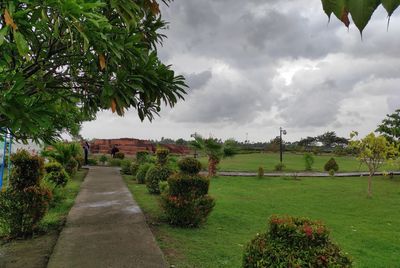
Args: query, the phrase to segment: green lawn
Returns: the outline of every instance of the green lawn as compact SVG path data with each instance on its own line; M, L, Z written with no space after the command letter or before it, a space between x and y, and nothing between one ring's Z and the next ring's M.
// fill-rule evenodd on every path
M240 154L230 158L226 158L222 160L219 166L219 171L246 171L257 172L259 167L263 167L266 172L270 172L274 170L275 165L279 162L279 153L256 153L254 154ZM365 165L361 166L358 160L353 157L341 157L333 156L337 162L339 166L339 172L360 171L368 171ZM304 171L305 167L305 162L302 154L285 153L283 157L283 161L286 166L285 171ZM325 164L332 156L328 155L318 155L314 156L315 160L313 167L313 171L322 171ZM398 170L399 166L387 164L380 169L383 170ZM203 156L200 160L205 168L207 166L207 158Z
M198 229L182 229L170 227L161 221L162 213L159 207L156 196L148 195L145 185L138 185L128 177L124 177L134 197L141 207L150 218L150 222L154 222L156 236L170 263L179 268L184 267L241 267L241 261L244 245L259 232L263 232L266 227L267 218L273 214L287 214L297 216L304 216L324 221L331 230L333 239L347 252L353 257L355 267L399 267L400 239L400 178L392 180L381 177L374 178L373 188L374 196L371 200L366 197L367 178L321 179L309 178L298 181L282 178L269 179L220 177L212 180L210 191L211 195L216 199L216 206L206 225Z

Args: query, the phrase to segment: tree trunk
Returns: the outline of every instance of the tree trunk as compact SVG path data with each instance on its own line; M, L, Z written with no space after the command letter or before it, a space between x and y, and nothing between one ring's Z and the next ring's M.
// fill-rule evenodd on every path
M370 173L368 180L368 197L371 198L372 196L372 176Z
M208 164L208 175L210 178L216 176L217 170L217 166L219 162L219 159L218 159L214 157L209 157Z

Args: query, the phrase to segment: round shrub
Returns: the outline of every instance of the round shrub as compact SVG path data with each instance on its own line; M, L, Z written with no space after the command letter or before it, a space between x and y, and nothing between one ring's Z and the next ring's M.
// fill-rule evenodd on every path
M97 166L98 162L97 159L93 158L88 158L88 165L93 166Z
M15 189L22 191L27 187L34 186L39 184L44 172L44 162L42 157L36 156L31 156L27 150L21 150L11 156L11 162L13 166L11 173L10 182L10 186Z
M305 153L304 156L305 166L305 170L307 171L311 171L312 169L312 167L314 163L314 158L312 154L310 153Z
M343 254L338 246L331 242L329 236L329 232L323 224L319 222L311 221L307 219L290 217L282 217L272 216L269 222L269 230L265 233L258 235L246 246L243 258L243 268L264 267L351 267L352 263L350 259L344 254Z
M57 187L63 187L67 184L69 177L62 165L56 162L51 162L45 165L46 174L44 177L45 180L50 182L56 186Z
M168 179L169 189L169 194L175 196L195 197L199 197L207 194L209 189L210 180L206 177L199 175L195 175L179 174L175 174Z
M108 162L109 166L116 167L122 166L121 165L122 160L121 159L117 159L113 158L114 159L110 159Z
M136 179L139 184L145 184L146 180L146 174L148 170L152 167L152 165L148 163L146 163L141 165L140 165L137 172L136 177Z
M168 160L168 158L170 151L168 149L164 148L159 148L156 150L157 164L162 166L167 164Z
M170 224L173 225L183 227L196 227L205 222L209 214L215 205L213 198L208 195L209 179L203 176L195 174L191 175L183 173L179 173L169 177L168 180L168 189L162 194L161 203Z
M65 169L67 173L71 176L72 176L77 172L78 168L78 163L74 158L70 158L72 159L69 159L65 165Z
M331 170L334 170L336 173L339 169L339 167L337 163L334 158L331 158L324 166L324 170L328 172Z
M259 178L263 178L264 176L264 170L261 166L260 168L259 166L258 171L257 177Z
M149 169L146 174L146 185L149 192L149 193L154 194L160 194L159 182L162 181L166 181L171 174L172 173L170 169L166 167L163 167L158 165L150 168Z
M282 163L278 163L275 167L275 171L283 171L284 170L286 166Z
M100 156L99 160L103 165L108 161L108 157L107 156L103 154L103 155Z
M201 170L202 167L200 161L197 160L197 159L189 157L181 159L178 163L178 167L182 173L189 174L198 174Z
M121 172L122 174L131 175L131 161L129 160L122 160L121 163Z
M332 177L335 175L335 171L332 169L329 171L329 175Z
M130 168L131 175L136 176L139 168L139 164L136 162L132 162Z
M121 159L121 160L125 158L125 154L122 152L118 152L116 153L115 154L115 158L117 159Z

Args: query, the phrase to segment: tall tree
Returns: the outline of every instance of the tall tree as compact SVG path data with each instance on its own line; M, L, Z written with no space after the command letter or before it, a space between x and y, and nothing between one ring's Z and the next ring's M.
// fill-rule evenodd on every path
M381 4L386 10L388 14L388 19L392 15L394 11L398 8L400 4L400 0L321 0L322 2L323 8L329 19L333 13L338 19L344 23L347 28L350 24L349 14L350 15L354 23L359 30L361 34L368 23L374 12Z
M347 139L342 137L338 137L334 131L329 131L317 137L315 139L323 144L323 146L330 148L338 146L344 146L348 144L348 140Z
M380 133L386 137L390 142L394 142L398 144L400 143L400 109L396 109L395 113L389 115L389 113L387 116L378 127L376 131Z
M158 59L156 45L162 42L163 36L158 31L165 28L166 24L161 18L159 4L154 0L141 0L135 1L115 0L2 0L0 5L0 128L9 130L19 139L41 139L47 141L52 139L65 129L72 130L84 120L93 119L100 109L109 109L121 116L129 108L135 108L141 120L147 118L151 121L164 105L172 106L185 95L184 77L176 75L170 67L165 65ZM171 0L162 0L167 4Z

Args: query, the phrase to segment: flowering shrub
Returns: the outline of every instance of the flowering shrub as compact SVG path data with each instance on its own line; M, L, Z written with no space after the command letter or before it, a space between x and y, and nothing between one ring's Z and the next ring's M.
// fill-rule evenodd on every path
M201 167L201 162L194 158L189 157L181 159L178 163L178 167L181 172L187 174L197 174L201 171L202 165Z
M200 165L196 159L185 159L178 164L181 169L179 173L169 177L168 180L168 187L165 187L162 195L161 202L163 208L166 214L168 220L171 225L186 227L196 227L205 222L209 214L215 205L213 198L208 195L209 183L210 183L209 179L198 174ZM190 165L182 165L182 163L190 163Z
M257 235L247 246L243 258L243 268L266 267L351 267L351 260L346 255L342 253L338 246L331 242L327 228L322 223L302 218L272 216L269 221L269 230L265 233Z
M337 163L334 158L331 158L324 166L324 170L328 172L332 170L335 172L337 172L339 169L339 167Z
M164 148L159 148L156 150L157 164L163 166L167 164L170 151L168 149Z
M35 229L40 221L44 216L48 208L52 195L50 191L40 185L43 174L43 159L37 156L31 156L27 151L22 150L11 156L11 160L13 167L10 179L10 186L7 190L0 193L0 228L12 237L25 236L31 234Z

